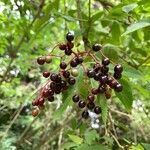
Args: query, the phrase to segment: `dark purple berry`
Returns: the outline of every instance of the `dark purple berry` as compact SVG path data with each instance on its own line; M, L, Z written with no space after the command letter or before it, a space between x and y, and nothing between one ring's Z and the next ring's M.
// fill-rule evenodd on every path
M65 45L67 44L60 44L59 47L60 50L65 50L67 46Z
M71 68L72 67L76 67L78 64L76 60L77 59L73 59L70 63Z
M95 88L94 87L91 91L92 94L97 95L99 92L99 90Z
M67 42L67 46L70 50L71 49L74 47L74 44L71 42Z
M74 40L74 33L70 31L70 33L69 31L66 35L67 42L68 41L70 42Z
M65 62L61 62L60 65L61 70L62 69L66 69L67 65Z
M65 54L69 56L72 54L72 50L68 48L65 49Z
M104 76L101 76L100 79L100 83L103 84L107 83L108 78L105 74Z
M93 70L89 70L87 71L87 75L89 78L93 78L95 75L95 71Z
M72 98L73 102L75 102L75 103L79 101L80 98L79 95L74 95Z
M78 56L78 62L80 65L83 61L83 57L82 56Z
M88 111L83 111L82 113L82 117L85 119L86 119L90 116L89 115Z
M68 83L71 85L74 85L76 81L73 77L69 77L68 79Z
M92 47L93 51L97 52L98 51L102 49L102 48L101 44L94 44Z
M95 104L93 102L89 102L88 104L87 102L87 108L91 110L95 107Z
M104 86L99 86L98 91L99 89L99 93L104 93L106 90Z
M65 80L61 80L61 82L60 83L62 88L66 87L67 86L67 82Z
M84 108L86 104L84 101L80 100L78 103L78 105L80 108Z
M90 95L86 98L91 102L93 102L95 98L94 95Z
M99 63L95 63L97 64L94 64L93 68L95 72L97 72L101 69L101 65Z
M101 67L101 71L103 74L107 74L109 70L109 67L105 66L103 66Z
M120 74L114 73L114 78L117 79L121 79L122 75Z
M96 114L100 114L101 112L101 108L99 106L95 106L94 111Z
M123 70L123 69L122 65L118 64L114 67L114 72L118 74L121 74Z
M63 74L64 79L65 78L69 78L70 74L70 72L68 71L64 71Z
M121 92L123 90L123 86L119 83L115 86L115 91L117 92Z
M102 63L104 66L109 65L110 61L109 58L104 58L102 61Z
M46 71L44 72L43 73L43 77L48 78L50 76L50 72Z
M114 89L118 83L116 80L113 80L109 85L110 87Z
M38 59L37 57L37 62L39 65L43 65L45 62L45 57L39 57Z

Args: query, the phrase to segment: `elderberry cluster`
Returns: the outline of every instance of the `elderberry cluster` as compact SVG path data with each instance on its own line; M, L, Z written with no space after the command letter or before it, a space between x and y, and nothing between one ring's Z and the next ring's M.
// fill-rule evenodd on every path
M64 61L62 61L62 55L61 57L60 55L61 61L59 66L60 70L56 73L48 71L43 72L43 77L47 78L48 80L47 82L39 91L37 98L32 101L32 105L34 106L32 113L33 116L37 116L39 114L40 110L44 108L46 101L53 102L55 99L55 95L62 93L66 90L67 90L76 83L76 78L78 75L78 71L77 66L80 65L82 66L84 70L85 76L89 78L89 80L94 79L97 83L98 81L98 87L91 89L91 90L87 96L86 100L83 100L83 99L80 93L76 93L72 98L73 102L77 104L80 108L84 109L82 113L82 117L86 119L90 116L88 110L93 111L97 114L101 114L101 109L100 107L96 105L96 96L99 94L104 94L107 100L111 97L111 89L113 89L117 92L121 92L123 88L121 84L117 80L120 79L122 75L123 67L119 64L115 65L113 76L109 71L109 67L108 67L111 62L111 60L103 55L104 58L103 58L101 62L97 61L93 52L98 52L99 50L102 54L102 46L99 44L95 44L91 47L92 51L83 52L75 51L73 50L74 44L73 45L74 36L73 32L68 32L66 35L66 43L57 45L61 51L65 54L63 57L67 58L67 61L71 56L71 58L68 62ZM38 57L36 62L40 65L44 65L46 63L48 64L52 62L52 58L56 56L52 54L48 54L50 55ZM91 57L92 61L96 62L95 63L92 67L93 68L87 68L84 63L84 59L88 56Z

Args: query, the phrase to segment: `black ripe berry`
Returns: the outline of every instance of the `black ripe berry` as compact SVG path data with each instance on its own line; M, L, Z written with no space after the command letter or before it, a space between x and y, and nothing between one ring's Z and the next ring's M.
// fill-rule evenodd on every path
M121 79L122 75L120 74L114 73L114 78L117 79Z
M99 44L94 44L92 47L93 51L96 51L94 52L101 50L102 48L103 47Z
M61 80L60 84L62 85L59 85L63 88L65 88L67 86L67 82L65 80Z
M59 47L60 50L65 50L67 46L65 45L67 44L60 44Z
M107 83L108 78L105 74L104 76L101 76L100 80L101 84L103 84Z
M84 101L80 100L78 104L78 105L80 108L84 108L86 104Z
M74 33L70 31L70 33L69 31L66 35L67 42L68 41L70 42L74 40Z
M52 73L50 77L51 80L55 82L61 82L61 76L55 73Z
M89 70L87 71L87 75L89 78L93 78L95 75L95 71L93 70Z
M99 92L100 93L104 93L106 90L104 86L99 86L98 90Z
M37 62L39 65L43 65L45 62L45 57L39 57L38 59L37 57Z
M67 46L70 50L71 49L74 47L74 44L71 42L67 42Z
M107 74L109 70L109 67L108 66L104 66L104 64L101 68L101 72L104 74Z
M101 108L99 106L95 106L94 111L96 114L100 114L101 112Z
M119 83L117 85L116 83L115 90L117 92L121 92L123 90L123 86Z
M91 102L93 102L95 98L94 95L90 95L86 98Z
M74 85L76 81L73 77L69 77L68 79L68 83L71 85Z
M60 65L61 70L62 69L66 69L67 65L65 62L61 62Z
M93 102L89 102L88 104L87 102L87 108L91 110L95 107L95 104Z
M79 95L74 95L72 98L73 102L75 102L75 103L79 101L80 98Z
M64 79L65 78L69 78L70 74L70 72L68 71L64 71L63 74Z
M72 54L72 50L68 48L65 49L65 54L69 56Z
M94 87L91 91L92 94L97 95L99 93L99 89L95 88Z
M78 56L78 58L77 59L79 64L81 64L83 61L83 57L82 56Z
M44 73L43 71L43 77L48 78L50 76L50 72L45 71Z
M118 64L114 67L114 72L118 74L121 74L123 70L123 69L122 65Z
M105 58L102 60L102 64L106 66L107 64L108 66L110 62L109 58Z
M73 59L70 63L71 68L72 67L76 67L78 65L78 61L77 63L76 59Z
M89 115L88 111L83 111L82 114L82 118L86 119L90 116Z

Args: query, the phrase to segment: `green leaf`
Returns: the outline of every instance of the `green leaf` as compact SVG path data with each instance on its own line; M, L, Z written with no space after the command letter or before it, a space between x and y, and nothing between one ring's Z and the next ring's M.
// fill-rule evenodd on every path
M131 24L129 27L128 26L126 32L123 33L122 36L126 35L133 32L143 28L146 27L150 26L150 20L142 20L136 23Z
M97 130L91 130L93 131L89 131L85 132L85 142L90 145L92 144L92 142L99 138L99 136L97 132L95 131Z
M134 3L127 5L123 7L122 8L123 11L127 13L128 13L137 7L139 5L137 3Z
M98 12L91 17L92 22L96 21L101 17L103 13L102 12Z
M130 150L144 150L143 146L140 144L136 145L132 145L129 149Z
M146 150L150 150L150 144L146 143L142 143L142 144L145 149Z
M112 150L110 149L105 146L100 144L91 145L85 144L83 144L81 145L75 149L78 150Z
M128 79L124 80L126 79L122 79L119 81L123 86L123 91L121 92L115 92L117 97L119 98L122 103L125 107L127 111L130 111L132 107L133 98L131 84L130 86L129 81L126 80Z
M69 138L75 143L79 145L83 143L83 138L80 138L80 137L76 135L68 134Z
M53 118L57 120L61 119L63 113L64 113L68 106L71 106L73 104L72 100L72 96L74 92L74 87L72 86L71 85L68 91L67 89L64 93L63 91L62 99L63 103L59 108L59 109L54 112L53 117Z
M98 103L102 110L102 119L104 124L106 125L107 119L108 114L107 116L108 113L108 107L106 97L105 99L104 95L99 94L97 97L97 99Z
M118 47L114 45L110 44L106 44L103 46L103 50L104 54L112 60L117 61L118 59L118 51L120 51Z

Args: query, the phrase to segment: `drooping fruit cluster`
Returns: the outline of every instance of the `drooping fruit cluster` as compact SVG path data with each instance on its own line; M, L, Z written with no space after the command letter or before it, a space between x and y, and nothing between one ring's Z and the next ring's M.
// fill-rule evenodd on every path
M47 101L52 103L55 99L55 95L62 93L62 95L65 90L69 90L70 86L72 86L77 83L76 82L76 77L77 77L79 73L78 68L79 66L83 68L86 79L88 76L88 80L93 80L98 83L98 87L93 88L89 91L89 95L87 95L86 99L82 97L80 93L76 93L72 98L73 102L77 104L79 108L84 109L82 113L82 118L87 119L89 115L88 109L89 110L95 112L96 114L100 114L101 112L101 107L97 105L96 100L97 95L100 94L104 94L107 100L111 97L111 89L113 89L117 92L121 92L123 89L122 85L118 82L122 75L123 68L120 64L116 64L114 68L114 72L113 75L109 71L109 64L113 62L103 55L102 50L102 45L98 44L94 44L92 47L92 50L81 52L78 50L73 50L74 46L73 42L74 38L74 33L69 31L66 35L66 43L60 44L57 45L60 50L60 53L63 52L63 56L60 56L53 54L53 49L50 55L44 56L42 56L37 59L37 63L40 65L44 65L46 63L48 64L52 62L53 58L58 57L60 58L59 71L56 73L49 71L44 71L43 73L43 77L47 78L47 82L39 91L38 95L36 99L32 101L32 105L34 106L32 113L33 116L37 116L39 114L40 110L44 109L46 100ZM91 68L89 68L89 64L83 62L86 57L90 57L91 58L91 62L95 62L93 66L90 65ZM102 61L98 60L96 57L94 52L99 52L101 53L103 57ZM87 90L86 88L85 86L85 90Z

